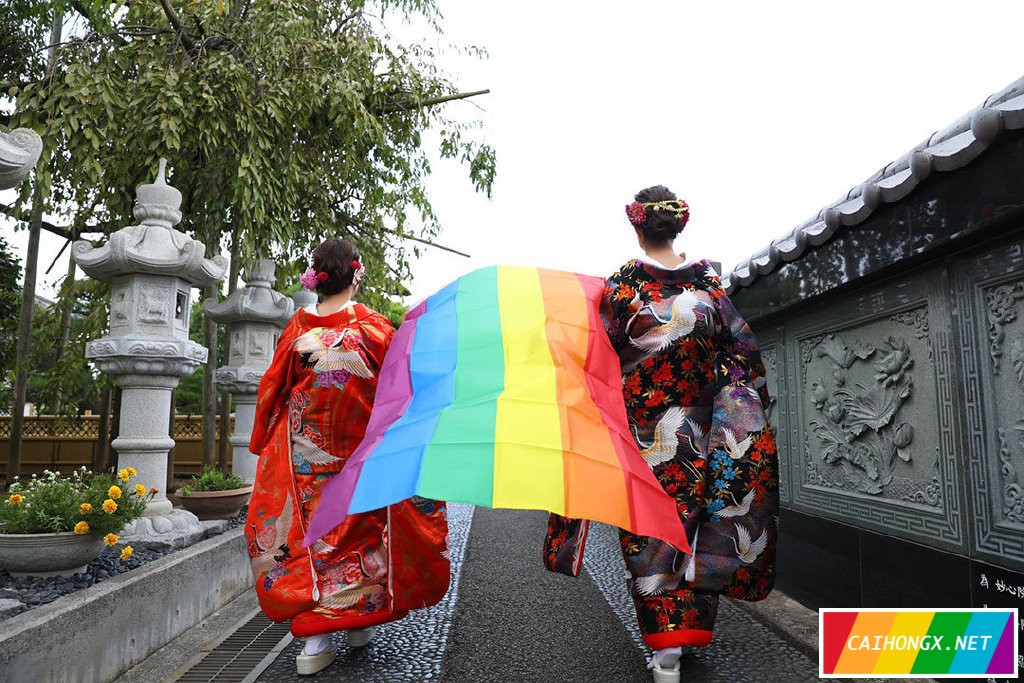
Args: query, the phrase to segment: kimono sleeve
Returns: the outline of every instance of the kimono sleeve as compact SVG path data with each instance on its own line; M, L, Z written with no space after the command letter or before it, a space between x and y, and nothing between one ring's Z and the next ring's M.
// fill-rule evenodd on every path
M615 351L621 357L623 350L630 348L627 330L627 323L631 312L629 308L635 296L635 292L621 269L607 279L601 303L600 312L603 325Z
M288 398L294 379L294 361L291 350L292 345L301 330L296 313L289 321L280 335L270 367L263 373L257 393L257 403L249 448L252 453L259 455L270 439L273 428L287 404Z
M774 565L779 507L778 474L778 457L773 433L768 424L764 409L768 400L763 362L753 333L722 290L712 291L724 327L716 340L716 387L709 436L704 513L695 544L695 587L749 601L760 600L767 596L774 584Z
M548 529L544 542L543 561L545 568L549 571L575 577L578 576L584 553L587 534L589 527L589 520L570 518L550 513Z
M749 325L737 311L728 297L723 294L718 300L718 305L724 323L728 325L731 344L729 359L730 363L745 375L744 379L750 382L757 391L763 408L767 408L770 400L766 382L766 372L761 355L758 343Z

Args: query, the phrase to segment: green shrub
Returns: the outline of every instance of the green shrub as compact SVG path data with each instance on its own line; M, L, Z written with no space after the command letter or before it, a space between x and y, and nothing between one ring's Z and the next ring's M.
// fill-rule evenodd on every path
M201 473L192 477L190 484L182 487L178 490L179 495L186 497L195 492L221 491L247 487L249 484L235 474L226 474L215 468L205 465Z

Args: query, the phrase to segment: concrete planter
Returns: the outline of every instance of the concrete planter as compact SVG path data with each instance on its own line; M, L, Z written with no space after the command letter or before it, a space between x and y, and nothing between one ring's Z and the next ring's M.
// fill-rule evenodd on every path
M253 579L242 529L234 529L97 584L0 622L0 679L5 683L38 683L45 680L66 683L94 683L112 681L252 587ZM155 678L130 678L133 682L167 680L168 671Z
M100 555L104 548L104 541L89 534L80 535L73 532L38 534L0 534L0 564L13 576L70 576L76 573L85 571L89 563Z
M222 491L201 491L193 492L186 496L179 494L179 499L183 507L197 516L200 520L223 519L228 519L238 515L243 505L247 504L253 488L251 485L247 487Z

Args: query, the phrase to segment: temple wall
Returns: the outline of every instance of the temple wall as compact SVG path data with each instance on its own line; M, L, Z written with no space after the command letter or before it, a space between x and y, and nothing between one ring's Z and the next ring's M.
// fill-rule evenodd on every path
M782 502L779 586L809 604L821 607L905 606L909 607L1024 606L1024 136L1012 132L967 167L929 179L907 197L771 273L733 291L732 299L754 328L762 348L773 399L768 413L780 445Z

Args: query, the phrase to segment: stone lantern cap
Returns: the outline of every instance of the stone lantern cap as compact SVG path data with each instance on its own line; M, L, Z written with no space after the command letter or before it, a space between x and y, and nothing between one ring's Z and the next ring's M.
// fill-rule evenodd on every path
M0 132L0 190L12 188L19 184L30 172L34 167L41 154L43 146L42 140L38 134L31 130L23 128L19 128L7 133Z
M269 323L282 328L291 317L294 311L294 304L292 300L271 288L271 284L274 280L275 262L271 259L259 259L250 264L243 274L246 286L237 290L220 302L205 301L204 305L208 317L219 324L229 324L245 322Z
M88 275L98 280L111 281L121 276L143 274L171 276L185 280L197 287L209 286L220 280L227 270L227 259L219 254L206 260L204 245L173 228L181 219L181 193L165 182L166 159L161 159L156 182L138 186L134 214L141 224L124 228L110 235L106 244L96 247L82 239L73 245L73 255L76 261Z

